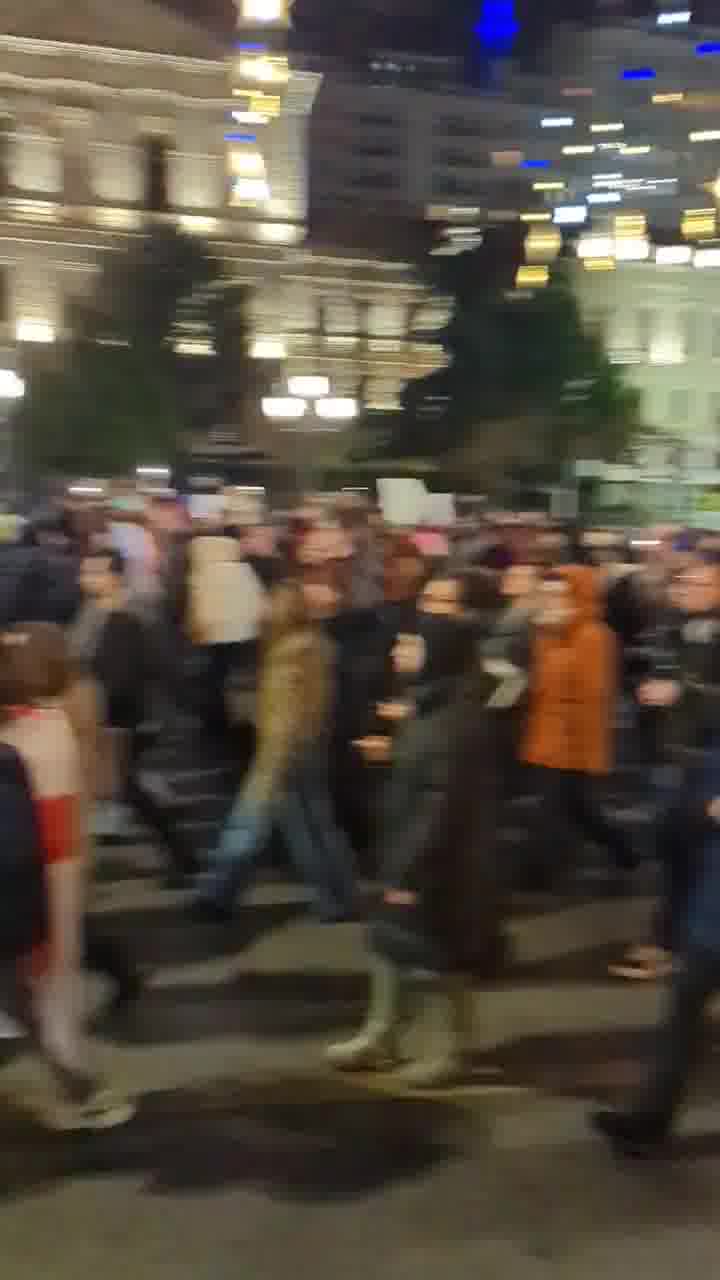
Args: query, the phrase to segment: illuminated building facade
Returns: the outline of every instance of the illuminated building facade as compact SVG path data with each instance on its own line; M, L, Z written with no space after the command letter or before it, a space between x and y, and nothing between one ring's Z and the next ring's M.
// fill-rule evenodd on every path
M29 344L49 343L65 335L72 303L91 292L103 255L119 251L153 224L170 224L205 238L235 281L246 283L252 290L252 353L266 361L269 382L295 374L327 374L336 393L392 406L406 380L435 369L442 360L438 346L413 342L410 329L426 295L408 266L350 254L316 254L306 245L308 124L320 80L313 71L293 70L287 56L289 9L286 0L239 0L235 48L148 0L97 0L60 5L18 1L4 6L0 51L0 105L3 118L0 221L0 339L9 368ZM204 343L197 341L192 350L201 359Z

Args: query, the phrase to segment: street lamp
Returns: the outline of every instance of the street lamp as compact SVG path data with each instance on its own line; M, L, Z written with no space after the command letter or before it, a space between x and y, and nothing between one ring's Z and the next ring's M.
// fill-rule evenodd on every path
M328 396L330 391L330 381L327 377L314 375L301 375L288 378L288 388L291 395L311 399L316 399Z
M359 412L358 402L355 398L345 397L327 397L317 399L315 405L315 411L318 417L325 420L348 421L357 417Z
M271 396L263 398L261 403L264 416L273 421L290 421L302 419L307 411L307 403L305 399L293 396Z

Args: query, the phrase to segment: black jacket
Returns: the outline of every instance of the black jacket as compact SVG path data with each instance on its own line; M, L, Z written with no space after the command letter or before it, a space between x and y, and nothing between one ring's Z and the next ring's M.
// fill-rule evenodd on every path
M113 728L136 729L146 717L150 683L156 674L150 639L146 628L140 619L130 612L118 611L109 614L100 634L92 666L93 673L102 687L106 700L107 723Z
M395 905L385 898L371 929L372 946L399 964L439 971L456 970L489 976L500 953L504 908L498 853L499 820L502 809L504 778L496 763L497 734L505 713L488 709L488 702L498 683L478 672L461 686L442 683L420 691L416 713L397 737L382 810L380 851L381 881L385 890L407 890L415 896L414 906Z

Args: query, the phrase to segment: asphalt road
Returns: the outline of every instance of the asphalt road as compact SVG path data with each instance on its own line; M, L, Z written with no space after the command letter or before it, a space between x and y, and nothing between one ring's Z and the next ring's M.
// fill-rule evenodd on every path
M129 939L153 976L142 1004L126 1025L102 1028L92 1048L116 1085L139 1096L139 1116L126 1130L87 1138L48 1136L29 1113L47 1093L48 1081L32 1057L8 1048L0 1082L0 1248L3 1280L81 1280L90 1275L108 1280L275 1280L308 1270L319 1280L437 1280L637 1277L676 1280L691 1259L696 1274L713 1274L717 1254L715 1189L720 1171L720 1115L712 1069L700 1084L674 1158L668 1165L620 1169L586 1130L585 1113L591 1098L619 1096L636 1078L657 1008L657 993L611 984L605 963L642 930L649 904L608 902L520 910L515 921L516 963L504 984L478 994L478 1075L472 1088L434 1098L403 1095L390 1078L346 1082L332 1077L322 1062L323 1043L360 1022L366 993L362 927L321 928L304 914L301 890L276 884L261 891L229 932L193 925L181 914L179 896L158 886L154 861L143 849L110 850L103 856L97 905L106 925ZM92 987L87 995L94 1008L102 993Z

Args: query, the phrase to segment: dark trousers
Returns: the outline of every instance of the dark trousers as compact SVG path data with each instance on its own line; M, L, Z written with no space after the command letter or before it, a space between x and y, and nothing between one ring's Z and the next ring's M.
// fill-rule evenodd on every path
M655 942L664 949L680 953L685 949L688 905L696 880L701 854L707 835L707 824L697 793L693 778L689 775L674 795L658 821L656 832L656 851L662 873L661 899L655 923Z
M696 948L690 950L674 977L669 992L666 1011L659 1031L655 1054L647 1079L633 1108L634 1112L645 1119L649 1127L659 1133L669 1132L677 1110L685 1098L691 1075L700 1058L703 1046L706 1008L710 998L720 986L720 953Z
M536 768L533 772L533 787L540 800L539 830L535 839L537 876L548 885L572 863L578 835L608 850L618 869L632 869L636 860L631 840L621 827L605 815L600 807L598 789L598 779L592 775L571 771Z
M192 849L166 805L155 795L142 776L141 759L145 746L142 736L137 729L130 730L129 758L125 792L127 802L168 854L173 869L183 874L191 874L195 868L195 858Z
M124 990L137 977L137 969L126 944L112 935L105 933L95 917L90 916L85 919L83 967L86 971L109 978L119 990Z

